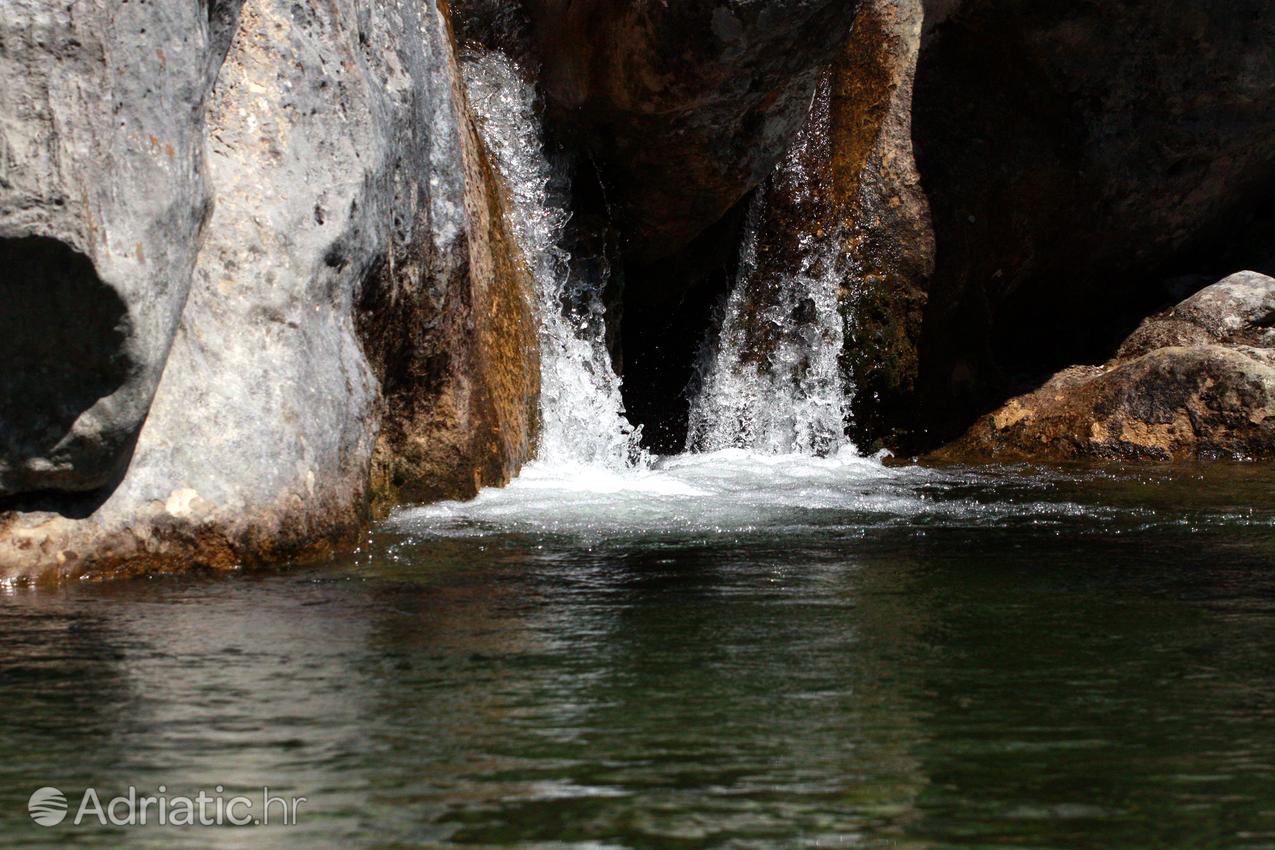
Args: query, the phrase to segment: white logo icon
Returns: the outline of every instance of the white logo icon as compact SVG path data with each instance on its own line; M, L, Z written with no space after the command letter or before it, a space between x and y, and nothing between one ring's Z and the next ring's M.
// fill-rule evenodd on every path
M67 802L65 797L59 789L52 787L42 787L34 792L29 799L28 806L29 812L33 820L41 826L52 827L61 823L67 815Z

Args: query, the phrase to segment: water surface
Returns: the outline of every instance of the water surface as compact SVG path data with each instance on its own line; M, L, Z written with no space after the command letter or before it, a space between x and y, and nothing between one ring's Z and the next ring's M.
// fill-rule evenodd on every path
M641 474L534 467L509 490L486 492L475 502L401 511L352 558L278 572L158 578L44 591L9 589L0 599L0 825L4 847L293 848L519 847L524 848L1275 848L1275 474L1258 466L986 471L892 468L856 457L767 459L731 453L669 461ZM260 828L41 828L26 817L27 797L39 786L117 794L128 787L261 789L308 797L297 826Z

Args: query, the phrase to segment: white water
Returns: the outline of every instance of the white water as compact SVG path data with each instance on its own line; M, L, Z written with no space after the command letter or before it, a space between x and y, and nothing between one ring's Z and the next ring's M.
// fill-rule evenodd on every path
M838 267L840 240L830 235L803 234L799 242L800 268L778 280L756 281L759 231L764 218L767 191L759 190L750 208L737 281L727 301L718 337L705 353L700 368L698 392L692 400L686 450L708 452L737 447L768 455L828 455L848 446L844 423L849 413L849 398L838 362L845 340L838 293L842 283ZM814 119L778 168L769 185L790 195L809 194L810 178L802 165L805 146L816 140L806 137L821 132L820 122ZM763 327L774 340L761 364L756 361L756 341L749 335L749 324ZM801 320L799 312L814 313Z
M697 541L707 545L786 538L809 542L821 538L856 539L872 528L907 527L923 535L925 527L991 527L1011 523L1060 528L1069 518L1103 516L1113 512L1107 506L1081 504L1052 495L1053 482L1012 469L950 473L916 466L888 467L877 458L862 457L848 447L830 456L781 455L769 456L739 449L659 458L648 468L618 472L593 466L532 464L509 487L485 489L470 502L447 502L395 512L390 527L418 538L475 538L500 542L507 535L527 535L542 540L550 552L555 540L575 546L642 543L647 548Z
M469 95L484 140L510 190L510 220L516 237L531 267L537 285L539 334L541 354L541 431L538 454L539 465L583 464L616 471L644 463L639 432L625 419L620 387L605 344L604 308L600 297L607 281L572 279L568 256L561 246L569 217L562 196L561 175L555 174L545 150L533 87L523 80L514 64L501 53L493 52L465 59L463 69Z
M842 436L846 405L836 361L843 341L829 251L834 242L810 243L800 273L785 281L767 315L770 321L792 323L764 372L744 362L739 354L746 343L740 328L743 285L730 300L719 342L703 372L703 391L692 414L693 454L652 460L639 450L639 435L625 418L619 384L604 343L602 281L572 280L562 238L569 219L561 180L545 152L534 90L502 54L492 53L465 60L464 74L481 133L512 193L511 226L531 265L538 286L542 376L542 432L538 456L508 488L486 489L470 502L449 502L397 512L394 524L422 533L465 536L497 530L570 533L588 536L633 533L720 532L786 524L813 510L865 510L881 516L913 512L925 497L884 485L900 477L877 459L860 457ZM814 301L816 321L798 327L790 316L805 298ZM800 164L794 155L783 162L776 179L801 182ZM754 266L757 238L754 226L744 250L744 269Z

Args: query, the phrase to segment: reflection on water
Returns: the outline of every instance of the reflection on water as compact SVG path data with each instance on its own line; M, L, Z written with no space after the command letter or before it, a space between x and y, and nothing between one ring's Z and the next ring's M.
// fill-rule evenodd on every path
M503 495L400 514L349 561L282 573L157 579L0 596L0 833L6 847L271 848L466 847L695 848L873 847L1206 848L1275 846L1275 475L1256 467L1055 473L896 469L835 458L777 471L748 460L680 461L631 486L534 473ZM111 794L163 784L171 790L223 787L308 797L298 826L232 829L37 827L26 816L27 795L44 784L62 788L74 802L87 785Z

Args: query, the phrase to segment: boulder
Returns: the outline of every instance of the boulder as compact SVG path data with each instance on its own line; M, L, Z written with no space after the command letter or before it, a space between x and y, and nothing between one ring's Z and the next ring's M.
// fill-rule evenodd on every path
M477 142L458 77L447 18L431 3L402 0L367 5L345 0L321 6L273 0L243 0L203 118L190 116L192 135L207 125L200 149L214 206L202 233L185 304L157 390L122 480L77 500L46 493L19 495L0 516L0 576L57 578L205 565L222 568L324 552L362 528L372 489L386 501L421 493L459 497L507 480L531 451L538 380L531 284L525 263L503 231L501 192ZM106 161L101 175L81 175L78 180L124 181Z
M920 446L951 437L1008 396L1011 387L1074 363L1104 359L1139 320L1165 303L1161 280L1190 272L1217 278L1235 268L1258 267L1271 256L1270 227L1252 229L1267 217L1275 179L1275 18L1268 0L1139 0L1117 3L1059 3L1013 0L932 1L915 83L913 122L919 170L930 202L939 258L920 335L916 408L899 407L896 425L916 432Z
M1117 357L1101 367L1072 367L1051 378L1042 388L1012 400L974 425L961 440L941 452L940 457L1022 460L1062 460L1088 458L1174 460L1202 458L1254 459L1275 457L1275 337L1268 328L1275 317L1275 279L1243 271L1205 289L1168 311L1146 321L1123 345Z

